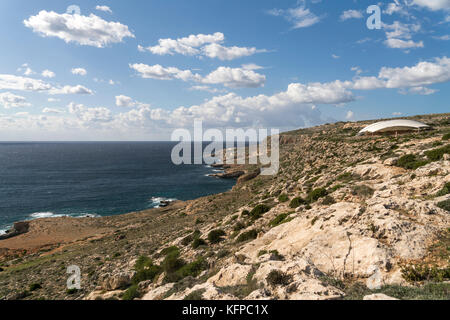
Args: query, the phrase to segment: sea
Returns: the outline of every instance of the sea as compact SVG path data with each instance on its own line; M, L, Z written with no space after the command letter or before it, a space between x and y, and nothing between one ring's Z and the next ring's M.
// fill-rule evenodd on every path
M236 181L215 178L210 175L219 171L207 165L174 165L171 160L171 152L176 143L168 142L115 142L49 143L0 143L0 233L4 233L14 222L47 217L93 217L117 215L158 207L163 200L187 200L227 191L233 187Z

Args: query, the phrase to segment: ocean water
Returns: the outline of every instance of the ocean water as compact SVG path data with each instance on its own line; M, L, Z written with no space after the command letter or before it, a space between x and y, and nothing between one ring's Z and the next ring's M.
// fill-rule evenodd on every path
M207 176L217 171L205 165L174 165L171 160L171 152L175 143L165 142L125 142L121 143L0 143L0 230L6 230L16 221L33 219L43 217L71 216L75 217L115 215L157 207L161 200L170 199L186 200L230 190L236 181L224 180Z

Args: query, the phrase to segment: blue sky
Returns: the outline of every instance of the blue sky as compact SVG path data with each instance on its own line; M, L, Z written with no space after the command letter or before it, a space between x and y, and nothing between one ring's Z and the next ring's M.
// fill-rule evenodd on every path
M191 128L195 119L201 119L208 128L260 127L286 130L333 121L369 119L420 114L449 112L450 48L450 0L395 0L377 3L364 0L246 1L199 0L195 1L49 1L3 0L0 4L0 38L2 42L2 57L0 61L0 141L34 140L167 140L174 129L182 127ZM376 3L381 9L382 29L369 30L366 25L367 7ZM66 11L70 5L77 5L81 11L70 14Z

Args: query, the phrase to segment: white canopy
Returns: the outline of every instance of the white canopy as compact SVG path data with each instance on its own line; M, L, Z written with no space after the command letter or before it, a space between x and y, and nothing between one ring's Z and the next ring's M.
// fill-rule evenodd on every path
M429 126L423 123L417 121L411 120L400 119L398 120L394 120L378 122L370 125L361 130L358 135L361 135L367 133L390 132L408 131L409 130L416 129L429 128Z

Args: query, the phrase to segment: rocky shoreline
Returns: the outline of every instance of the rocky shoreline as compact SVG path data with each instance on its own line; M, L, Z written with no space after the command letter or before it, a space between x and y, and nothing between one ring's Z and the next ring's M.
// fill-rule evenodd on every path
M205 299L321 299L450 299L450 269L449 265L450 227L450 161L448 138L450 130L450 114L415 117L434 127L431 132L411 133L397 137L357 137L356 132L371 122L330 124L282 134L280 150L280 171L277 176L260 176L258 166L239 167L215 166L225 170L224 176L237 178L237 183L231 191L184 202L178 200L166 207L111 217L77 219L65 218L30 220L28 232L0 241L0 299L182 299L195 297ZM68 293L65 287L66 266L76 263L83 272L83 290ZM43 288L31 292L36 282Z

